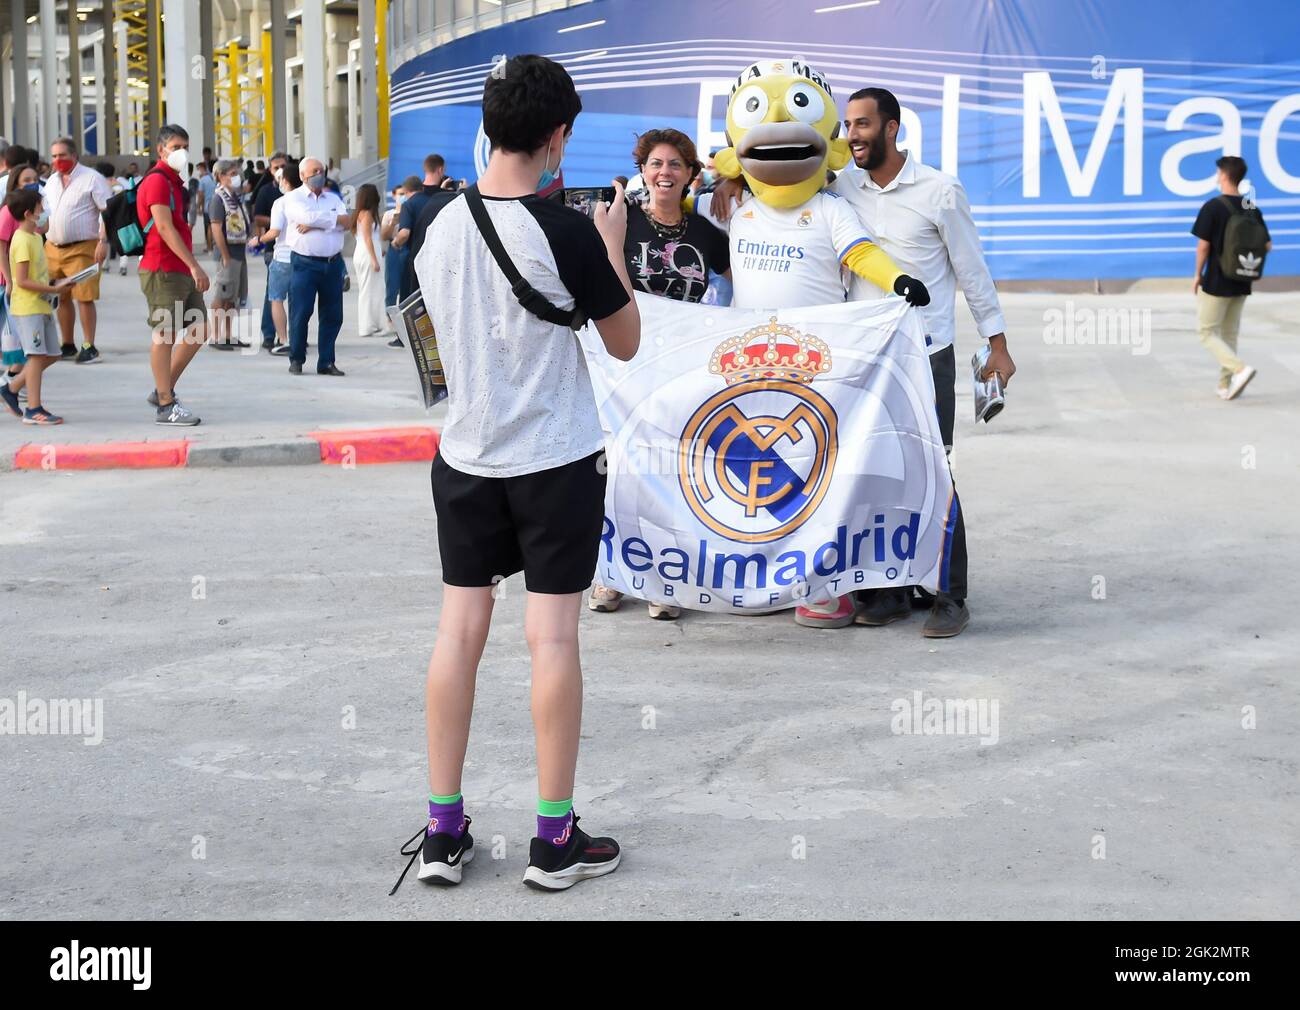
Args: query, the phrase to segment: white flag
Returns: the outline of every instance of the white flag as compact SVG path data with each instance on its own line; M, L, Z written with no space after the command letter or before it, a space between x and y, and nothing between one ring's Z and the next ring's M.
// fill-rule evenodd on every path
M914 585L933 589L944 584L957 508L936 414L934 388L920 315L900 298L770 311L694 305L638 293L642 325L641 349L630 363L610 358L591 326L581 334L607 439L608 484L596 580L636 598L701 610L757 614L860 589Z

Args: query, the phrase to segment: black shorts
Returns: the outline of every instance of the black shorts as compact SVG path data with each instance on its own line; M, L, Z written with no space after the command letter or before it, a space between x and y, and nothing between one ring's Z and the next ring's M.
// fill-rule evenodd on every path
M588 457L556 468L513 477L495 478L470 475L452 468L438 454L432 464L431 477L444 584L466 587L487 587L523 570L527 592L559 595L584 591L593 581L603 523L606 478L603 451Z

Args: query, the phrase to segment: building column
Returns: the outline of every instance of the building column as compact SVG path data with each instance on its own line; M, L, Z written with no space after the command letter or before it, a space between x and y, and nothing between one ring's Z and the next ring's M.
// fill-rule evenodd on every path
M359 0L360 62L360 93L361 107L362 159L368 166L379 160L379 119L378 64L376 48L376 0Z
M26 0L11 0L12 59L13 79L14 137L8 139L13 143L30 146L35 144L34 125L28 80L28 28L26 23L27 9Z
M97 87L100 95L99 116L103 124L103 140L100 146L103 153L113 155L120 152L118 129L118 112L116 102L116 37L114 29L114 13L112 0L101 0L101 10L103 25L102 40L97 55L96 65Z
M289 115L286 84L287 70L286 35L288 28L285 10L285 0L270 0L271 44L272 67L273 145L275 150L284 151L287 146Z
M119 133L118 154L136 153L135 137L131 136L134 110L132 109L128 74L127 35L127 25L121 20L113 25L115 41L116 61L116 75L118 83L118 113Z
M147 35L147 111L142 149L147 150L151 149L157 134L163 124L162 80L160 0L147 0L146 7Z
M69 0L67 7L68 37L69 42L68 59L68 76L70 88L70 117L73 125L72 136L76 139L81 150L86 150L83 100L81 86L81 54L79 32L79 25L76 0ZM103 151L96 145L98 151Z
M49 149L55 139L60 136L58 117L58 68L55 0L40 0L39 15L41 42L41 141L35 145L40 152L43 159L49 157Z
M201 58L200 29L199 18L202 5L196 5L190 0L162 0L165 63L164 80L166 85L168 120L182 126L191 134L191 142L201 151L203 143L198 139L203 136L203 79L196 80L190 71L197 57ZM152 131L151 142L157 135L156 125Z
M201 79L201 128L199 137L191 136L191 143L202 157L202 147L208 146L217 151L214 76L215 71L213 47L213 3L200 3L199 8L199 50L203 63L203 75Z
M305 96L303 114L303 155L317 158L325 165L330 157L329 112L326 72L327 64L325 21L325 0L302 0L303 76L302 92Z

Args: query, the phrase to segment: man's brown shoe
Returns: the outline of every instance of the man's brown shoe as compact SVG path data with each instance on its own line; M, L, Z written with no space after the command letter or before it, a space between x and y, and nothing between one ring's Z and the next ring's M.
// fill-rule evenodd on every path
M963 601L958 601L946 594L939 593L935 598L934 605L924 626L923 635L928 638L945 638L958 636L967 626L970 619L970 613Z

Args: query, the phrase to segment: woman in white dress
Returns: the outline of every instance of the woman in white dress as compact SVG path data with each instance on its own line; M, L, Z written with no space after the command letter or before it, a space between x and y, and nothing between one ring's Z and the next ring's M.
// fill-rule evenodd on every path
M385 294L379 219L380 199L377 188L372 184L364 184L358 189L352 227L356 239L352 262L359 284L358 307L358 324L360 336L380 336L388 330L384 298Z

